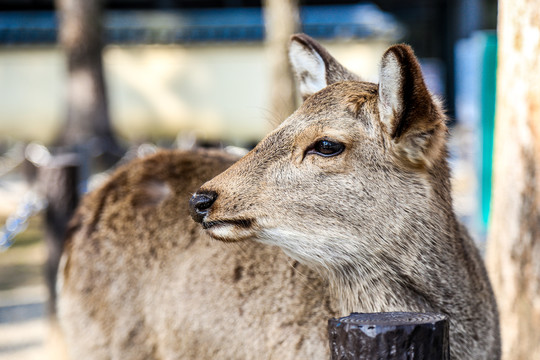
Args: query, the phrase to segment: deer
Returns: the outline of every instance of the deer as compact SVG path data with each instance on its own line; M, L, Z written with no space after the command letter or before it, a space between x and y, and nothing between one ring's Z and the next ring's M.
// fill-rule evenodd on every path
M320 43L303 33L292 36L288 54L304 103L241 159L219 150L164 150L120 168L101 188L87 195L71 221L59 270L58 316L71 356L75 359L326 359L329 355L326 327L329 318L356 312L437 312L448 316L450 327L451 359L500 359L500 342L497 306L479 250L454 212L446 145L447 121L441 102L427 89L417 57L407 44L392 45L381 57L378 84L366 82L339 63Z

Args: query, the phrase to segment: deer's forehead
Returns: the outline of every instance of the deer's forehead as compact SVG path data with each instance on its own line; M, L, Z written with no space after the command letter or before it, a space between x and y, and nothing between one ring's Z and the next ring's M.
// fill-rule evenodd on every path
M348 117L353 118L357 118L363 113L372 113L377 111L378 85L366 82L348 81L333 84L329 86L308 98L298 111L300 118L296 121L309 123L317 121L323 121L331 120L338 121Z
M298 111L283 123L282 128L287 130L293 136L300 136L307 133L323 133L328 130L339 131L346 133L353 133L362 127L367 130L373 127L373 123L378 121L377 90L377 84L358 82L344 82L331 85L308 98Z
M344 81L336 83L330 85L318 92L314 94L306 100L302 107L306 108L306 110L312 110L327 106L336 107L343 107L359 98L370 99L376 99L378 92L378 85L370 82L352 81Z
M258 146L258 151L269 151L276 157L287 153L300 143L308 142L318 137L327 136L332 137L336 140L344 140L348 137L354 137L356 132L362 127L367 128L371 127L373 119L377 117L373 115L377 110L377 85L373 83L350 81L330 85L324 89L308 98L300 108L292 115L277 129L266 137Z

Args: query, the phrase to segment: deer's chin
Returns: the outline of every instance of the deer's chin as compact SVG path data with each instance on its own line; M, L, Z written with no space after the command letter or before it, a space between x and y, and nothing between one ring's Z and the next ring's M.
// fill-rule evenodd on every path
M246 240L254 237L256 233L251 220L233 220L229 221L217 221L203 222L203 227L208 235L217 240L228 242L236 242Z

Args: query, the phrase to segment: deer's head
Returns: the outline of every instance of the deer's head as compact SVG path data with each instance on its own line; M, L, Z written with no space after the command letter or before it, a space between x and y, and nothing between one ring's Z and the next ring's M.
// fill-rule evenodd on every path
M403 232L410 232L439 207L440 200L449 200L445 156L445 118L440 106L427 89L417 60L411 48L405 45L392 46L382 55L379 84L364 82L344 68L316 41L305 35L294 35L291 40L289 54L304 102L301 107L265 138L249 153L226 171L203 185L190 201L193 219L201 224L211 237L224 241L256 240L280 246L289 255L302 261L325 266L351 261L351 254L373 255L395 246L409 247L406 241L396 244L397 239L403 239Z

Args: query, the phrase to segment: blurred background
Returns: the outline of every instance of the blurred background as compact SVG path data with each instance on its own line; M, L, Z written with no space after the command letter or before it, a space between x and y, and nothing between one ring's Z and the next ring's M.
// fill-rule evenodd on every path
M450 150L456 209L480 246L484 248L490 205L497 54L497 0L377 0L371 1L213 0L0 0L0 359L42 359L47 353L48 338L47 315L53 312L51 287L66 221L81 195L103 180L112 169L134 157L152 153L158 147L216 146L239 152L251 147L298 106L286 57L286 42L292 32L304 32L320 41L345 67L376 83L379 59L389 45L402 41L414 46L430 90L443 99L450 118Z

